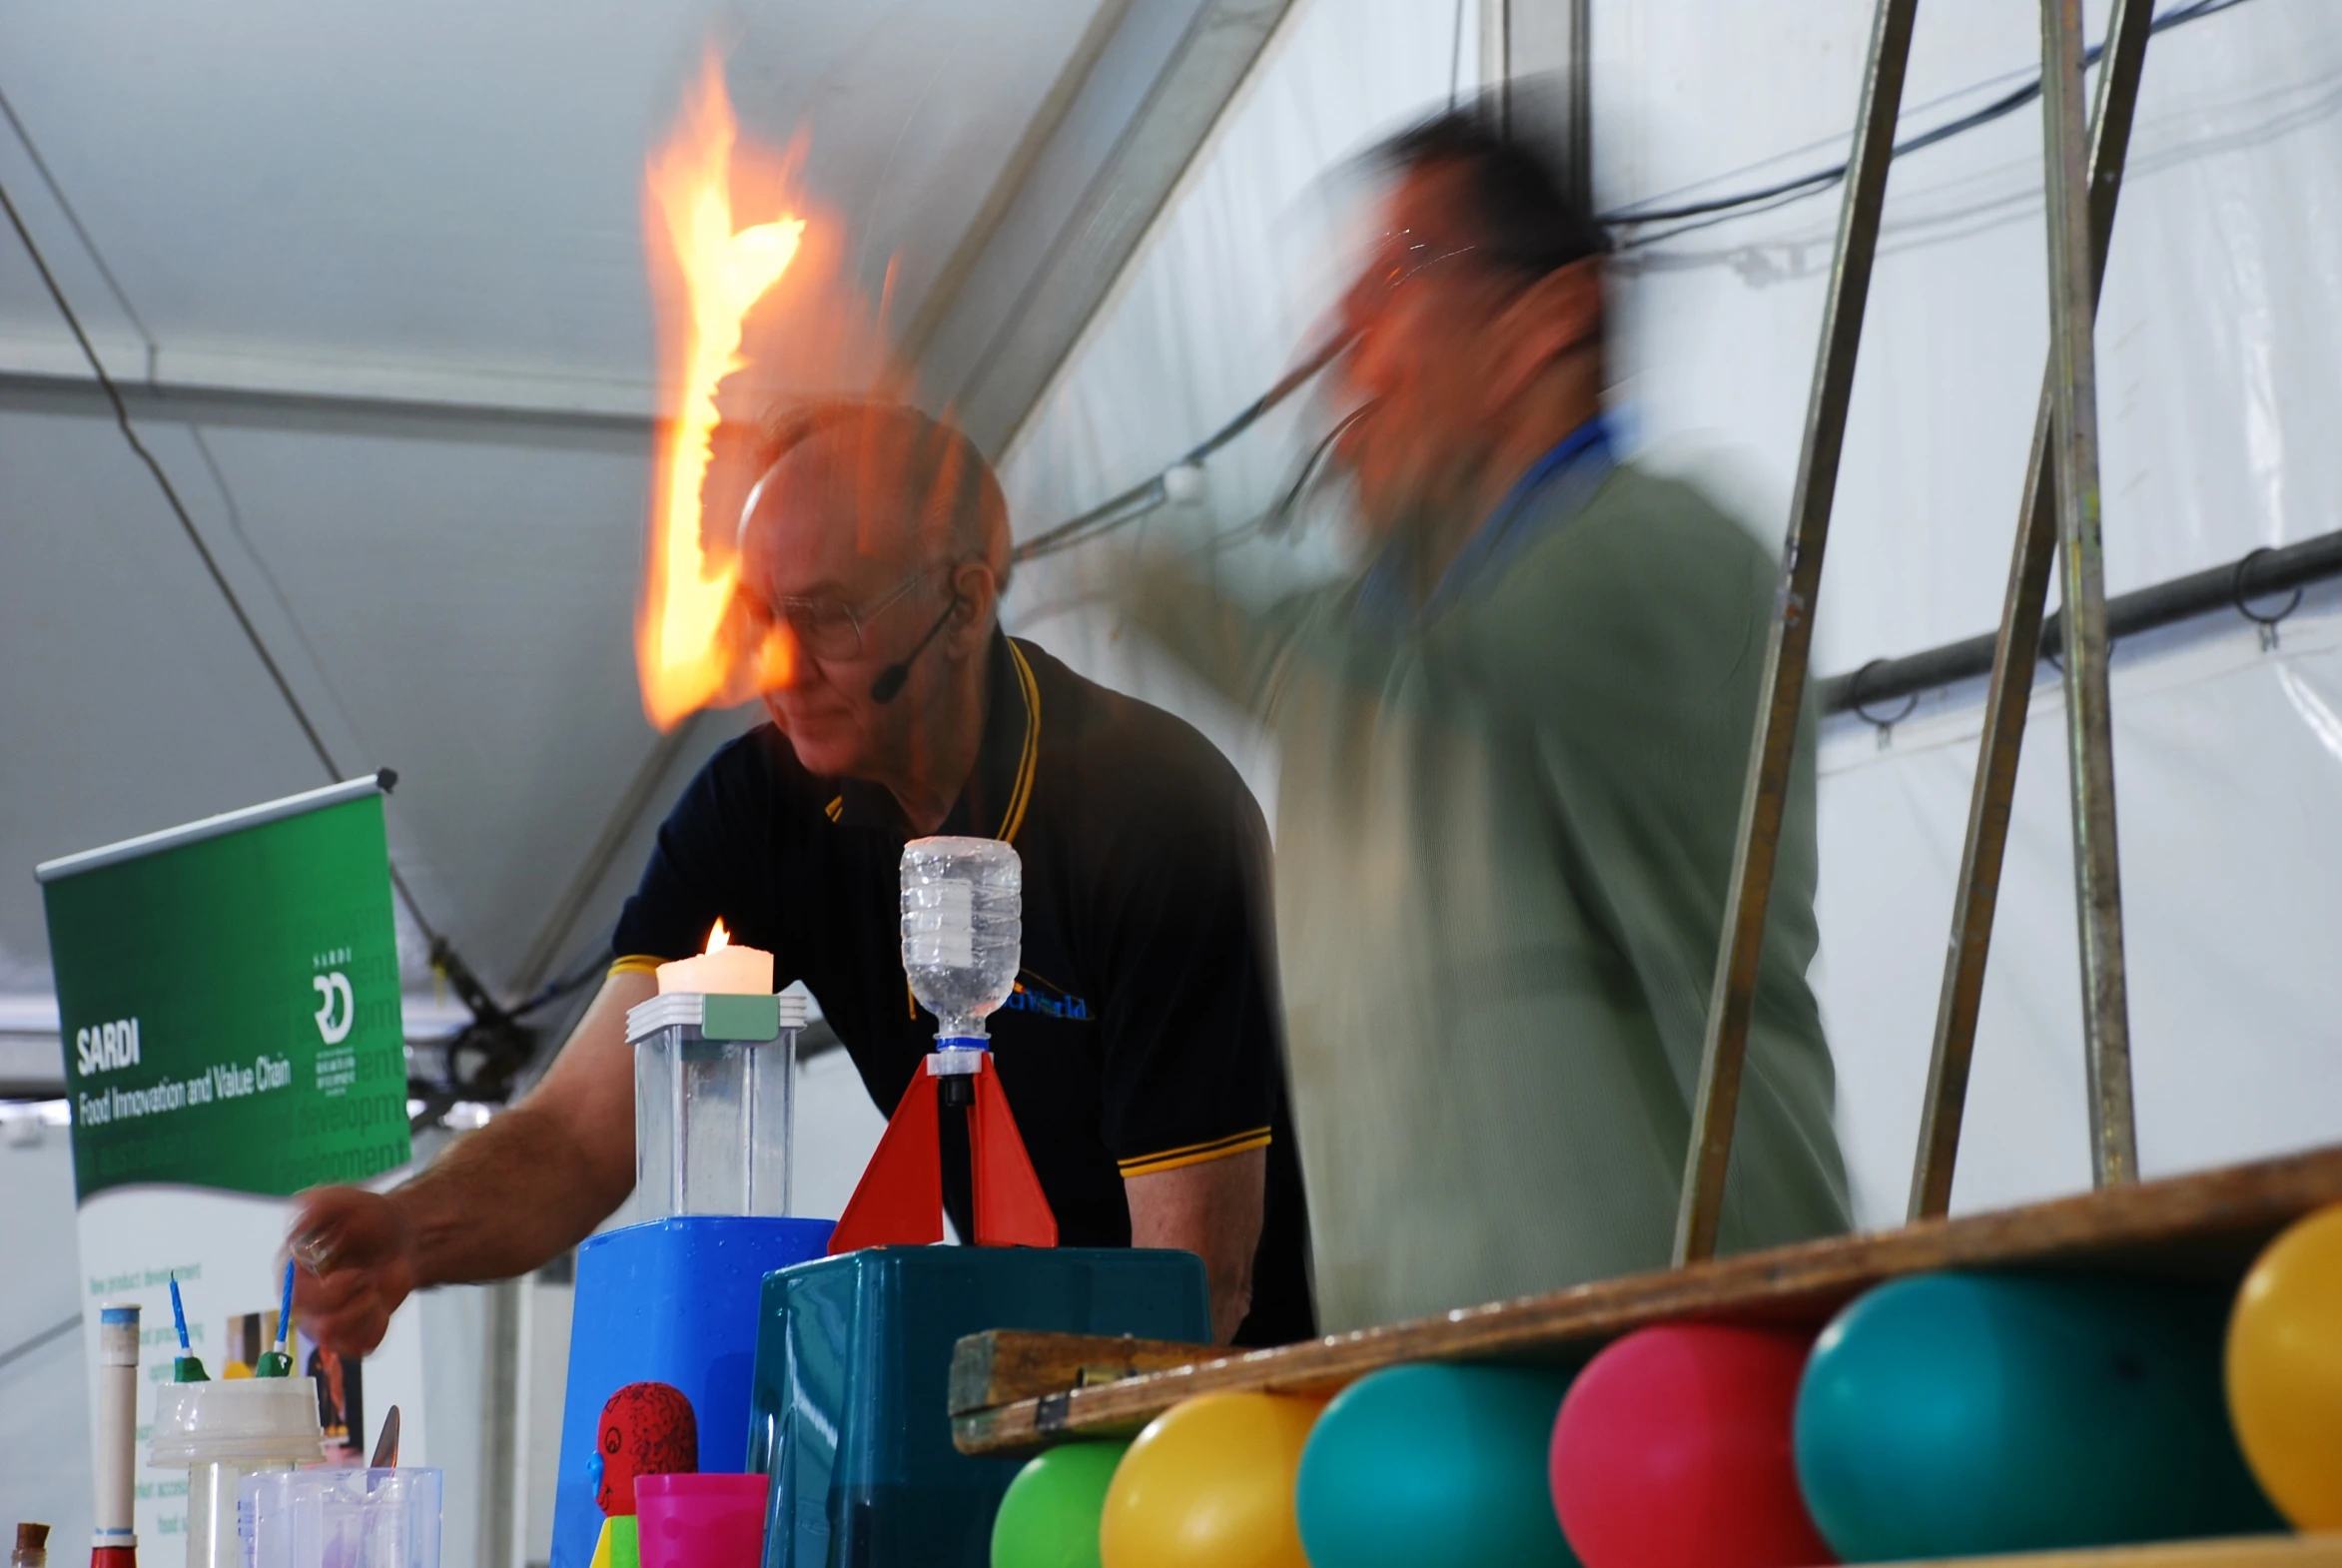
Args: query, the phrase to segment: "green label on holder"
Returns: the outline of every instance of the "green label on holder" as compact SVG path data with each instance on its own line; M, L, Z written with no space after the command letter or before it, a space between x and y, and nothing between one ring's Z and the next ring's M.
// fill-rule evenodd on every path
M765 996L710 994L705 996L701 1032L704 1039L751 1042L768 1042L777 1039L779 1032L779 999L777 995Z

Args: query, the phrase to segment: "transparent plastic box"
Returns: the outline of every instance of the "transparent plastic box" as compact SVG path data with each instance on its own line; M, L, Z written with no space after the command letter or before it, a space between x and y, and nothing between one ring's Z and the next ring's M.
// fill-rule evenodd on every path
M635 1054L636 1215L642 1222L683 1215L787 1215L790 1203L789 1171L795 1047L807 1013L802 995L742 996L671 993L641 1004L628 1013L628 1038Z
M156 1469L185 1469L188 1476L187 1568L232 1568L238 1560L238 1501L242 1481L264 1472L286 1472L317 1463L324 1453L315 1379L287 1377L159 1384L156 1389L149 1464Z
M244 1568L439 1568L444 1474L437 1468L379 1469L319 1469L252 1475L243 1480L237 1502Z

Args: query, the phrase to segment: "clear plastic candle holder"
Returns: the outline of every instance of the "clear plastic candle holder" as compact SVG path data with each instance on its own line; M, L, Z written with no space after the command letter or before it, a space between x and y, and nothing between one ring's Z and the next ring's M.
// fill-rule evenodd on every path
M793 1088L797 1038L806 1020L802 996L737 996L676 993L663 995L629 1010L628 1037L634 1053L638 1218L646 1221L693 1214L782 1216L789 1212Z

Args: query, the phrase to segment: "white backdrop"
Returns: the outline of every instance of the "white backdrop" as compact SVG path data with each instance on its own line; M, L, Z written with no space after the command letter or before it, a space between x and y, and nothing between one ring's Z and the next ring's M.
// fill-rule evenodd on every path
M2117 592L2342 525L2342 39L2329 0L2250 0L2153 40L2098 334L2109 586ZM2143 1163L2157 1174L2342 1138L2342 1034L2334 994L2342 915L2342 636L2313 602L2270 655L2231 617L2125 647L2116 663L2117 752ZM1020 532L1033 533L1153 472L1243 405L1291 363L1329 294L1346 185L1329 170L1447 98L1458 12L1443 0L1301 0L1003 464ZM2046 339L2037 106L1898 163L1871 301L1818 631L1816 667L1833 672L1988 629L1997 615ZM1902 1216L1973 757L1977 690L1937 695L1882 751L1869 724L1842 719L1824 743L1821 992L1841 1070L1840 1118L1866 1223ZM1613 274L1615 406L1641 461L1695 473L1778 540L1794 471L1837 206L1835 193L1627 252ZM1597 183L1604 206L1667 205L1752 188L1844 159L1872 8L1867 0L1594 0ZM1992 1206L2087 1185L2069 850L2054 684L2034 710L1953 1206ZM1260 737L1139 648L1081 590L1128 535L1026 571L1009 603L1015 623L1098 676L1184 712L1229 749L1268 804L1274 761ZM2033 0L1922 7L1903 132L1941 124L2022 85L2038 52ZM1211 462L1204 502L1157 514L1143 531L1199 534L1251 518L1289 476L1322 409L1276 414ZM1339 553L1322 525L1300 549L1251 541L1218 558L1231 587L1263 593ZM1477 10L1465 7L1462 80L1476 75Z

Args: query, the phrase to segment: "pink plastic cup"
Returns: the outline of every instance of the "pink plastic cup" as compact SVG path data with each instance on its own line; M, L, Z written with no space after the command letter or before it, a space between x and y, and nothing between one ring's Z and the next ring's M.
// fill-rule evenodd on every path
M760 1568L764 1538L769 1477L762 1474L701 1474L642 1475L635 1478L641 1568Z

